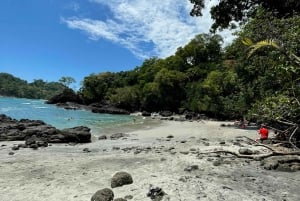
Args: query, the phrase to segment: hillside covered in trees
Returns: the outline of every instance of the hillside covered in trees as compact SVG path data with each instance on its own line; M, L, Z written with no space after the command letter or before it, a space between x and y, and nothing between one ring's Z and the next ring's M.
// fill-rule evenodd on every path
M80 93L86 104L97 102L108 102L118 107L133 111L138 110L155 111L168 110L176 112L186 110L204 114L215 117L237 118L246 115L249 111L260 112L268 111L271 109L261 108L272 106L274 113L277 106L284 108L298 108L297 103L299 96L299 66L290 59L289 54L299 55L300 23L300 17L296 15L286 18L277 18L263 9L258 9L256 15L237 33L237 37L230 46L222 48L222 37L215 34L202 34L198 35L186 45L178 48L175 54L164 59L152 58L145 60L143 64L130 71L114 73L106 72L91 75L84 78ZM269 46L257 48L256 52L249 56L250 49L243 42L246 38L256 42L264 40L272 40L282 47L280 50ZM297 112L286 112L292 118L296 118Z
M36 80L34 80L31 84L26 81L7 73L0 73L0 95L5 96L9 96L22 98L41 99L47 99L54 96L55 95L62 92L65 88L65 87L62 83L56 82L46 82L40 79Z

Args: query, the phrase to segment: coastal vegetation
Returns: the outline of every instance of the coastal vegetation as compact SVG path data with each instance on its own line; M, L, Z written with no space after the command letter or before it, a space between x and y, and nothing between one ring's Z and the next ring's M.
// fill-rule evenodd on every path
M41 79L34 80L33 82L29 83L26 81L7 73L0 73L0 95L4 96L8 96L21 98L42 99L47 99L51 97L52 97L58 93L60 93L65 89L64 85L58 82L47 82Z

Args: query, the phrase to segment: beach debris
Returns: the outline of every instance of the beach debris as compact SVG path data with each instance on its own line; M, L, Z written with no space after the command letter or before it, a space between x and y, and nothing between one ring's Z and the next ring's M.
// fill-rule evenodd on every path
M114 194L112 190L108 188L104 188L104 189L99 190L92 196L91 201L113 201L114 197Z
M155 186L154 186L150 184L149 191L147 194L147 197L150 197L151 200L157 201L161 201L166 194L162 189L162 188Z
M112 188L119 187L125 185L132 184L133 182L132 176L129 173L125 172L118 172L112 177L111 182L111 186Z

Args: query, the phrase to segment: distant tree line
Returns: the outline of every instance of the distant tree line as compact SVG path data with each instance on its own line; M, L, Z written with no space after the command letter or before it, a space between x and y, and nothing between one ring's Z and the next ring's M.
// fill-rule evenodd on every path
M61 93L66 87L66 86L59 82L46 82L41 79L34 80L32 83L28 83L28 82L19 78L13 76L13 75L6 73L0 73L0 95L5 96L9 96L22 98L41 99L48 99L59 93Z

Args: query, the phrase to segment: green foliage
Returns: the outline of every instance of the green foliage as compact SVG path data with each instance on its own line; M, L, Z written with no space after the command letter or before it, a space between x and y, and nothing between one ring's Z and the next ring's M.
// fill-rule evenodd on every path
M31 83L27 83L27 81L22 80L11 75L6 73L0 73L0 95L7 96L17 97L22 98L43 99L48 99L59 93L61 93L65 87L61 84L57 82L46 82L40 79L36 80L35 80Z
M290 1L278 0L277 1L271 0L220 0L217 5L212 7L210 12L212 16L214 22L212 26L212 31L216 31L218 29L231 28L235 28L235 22L240 22L240 24L246 23L249 18L253 18L258 11L258 10L262 8L270 12L274 16L278 18L283 18L292 17L297 14L299 14L300 4L299 0L288 0ZM202 11L205 6L205 0L189 0L193 4L193 8L190 13L193 16L202 16Z
M112 104L118 107L126 109L130 111L134 111L139 109L140 107L139 98L140 100L140 94L139 90L137 86L128 86L124 87L115 89L114 93L111 95L110 95L109 99Z
M68 76L64 76L59 79L59 83L60 83L65 86L67 87L71 87L70 86L72 83L76 83L76 80L73 78Z
M299 118L300 106L296 99L284 94L278 94L271 96L264 99L255 103L249 113L259 121L262 122L271 122L275 120L287 120L297 122L299 122Z

